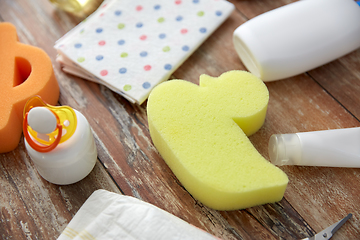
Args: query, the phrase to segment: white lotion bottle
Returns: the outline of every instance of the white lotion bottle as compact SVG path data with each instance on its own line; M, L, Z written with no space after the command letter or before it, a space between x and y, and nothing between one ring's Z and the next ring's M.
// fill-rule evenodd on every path
M264 81L273 81L286 78L300 74L325 64L345 55L355 50L360 47L360 6L353 0L300 0L257 16L241 25L233 32L233 44L242 62L249 71Z
M269 150L270 161L274 164L279 166L286 165L314 166L335 167L339 167L360 168L360 127L352 128L328 130L310 132L306 132L290 134L275 134L270 137L268 148Z
M24 124L23 129L25 138L24 141L28 153L34 163L39 174L46 180L54 184L63 185L71 184L79 181L86 177L92 170L96 164L97 156L97 151L94 139L89 123L82 113L76 110L66 106L61 106L57 107L45 104L39 97L34 97L27 102L24 111Z

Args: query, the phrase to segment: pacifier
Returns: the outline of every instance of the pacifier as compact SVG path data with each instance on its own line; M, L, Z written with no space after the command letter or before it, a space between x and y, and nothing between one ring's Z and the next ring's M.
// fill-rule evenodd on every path
M29 99L25 105L23 115L24 119L23 124L23 130L24 136L29 145L35 150L39 152L48 152L54 149L59 144L69 139L75 132L77 125L77 120L75 112L71 107L65 106L53 106L46 103L42 100L40 96L35 96Z

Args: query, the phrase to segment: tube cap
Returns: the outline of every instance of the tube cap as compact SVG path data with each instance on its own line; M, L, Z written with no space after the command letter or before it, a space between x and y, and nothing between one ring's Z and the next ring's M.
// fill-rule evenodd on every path
M301 143L299 138L297 134L275 134L270 137L268 148L270 159L272 163L279 166L288 165L298 165L301 161L302 156L301 151Z

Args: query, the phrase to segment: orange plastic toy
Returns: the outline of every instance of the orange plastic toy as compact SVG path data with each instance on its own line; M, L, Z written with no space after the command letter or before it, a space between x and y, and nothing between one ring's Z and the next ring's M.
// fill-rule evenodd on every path
M24 107L28 99L35 95L41 96L43 100L52 105L56 105L59 97L59 86L55 77L51 60L47 54L41 49L36 47L20 43L18 39L15 26L9 23L0 23L0 95L1 99L0 108L0 154L14 150L19 143L22 134L23 112Z

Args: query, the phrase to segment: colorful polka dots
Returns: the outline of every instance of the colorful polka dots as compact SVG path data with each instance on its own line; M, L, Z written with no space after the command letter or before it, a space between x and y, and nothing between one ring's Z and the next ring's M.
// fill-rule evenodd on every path
M200 33L206 33L207 29L203 27L199 29Z
M167 70L171 70L172 69L172 65L170 64L165 64L164 69Z
M141 57L145 57L149 54L145 51L142 51L140 54Z
M145 89L149 89L151 86L152 85L148 82L144 82L142 85L143 88Z
M166 80L176 69L209 35L216 28L230 15L233 9L233 5L227 1L209 0L167 0L145 1L123 0L113 2L89 17L88 21L82 22L83 26L74 34L68 35L72 39L63 42L64 46L60 51L73 61L75 65L86 70L94 80L103 83L116 91L120 91L141 104L146 98L152 88L162 81Z
M123 88L124 91L128 91L132 89L131 85L126 84Z
M183 52L184 51L189 51L189 46L185 45L182 47Z
M201 17L204 16L204 12L203 11L199 11L197 14L197 16Z
M108 71L106 70L101 70L100 73L101 76L105 76L108 75Z
M160 17L160 19L159 17L157 21L160 23L162 23L166 20L162 17Z

